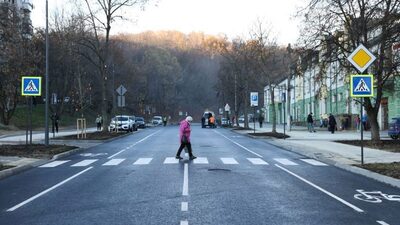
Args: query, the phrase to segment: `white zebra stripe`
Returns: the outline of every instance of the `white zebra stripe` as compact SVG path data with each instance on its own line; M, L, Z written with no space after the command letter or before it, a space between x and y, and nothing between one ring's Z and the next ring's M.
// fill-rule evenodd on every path
M145 165L149 164L152 160L154 158L140 158L132 164L137 165Z

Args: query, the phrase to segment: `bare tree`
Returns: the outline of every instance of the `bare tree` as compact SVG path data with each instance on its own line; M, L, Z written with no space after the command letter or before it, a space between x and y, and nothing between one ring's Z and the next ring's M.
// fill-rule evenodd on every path
M123 19L121 12L124 8L136 6L144 7L145 4L149 2L149 0L84 0L88 14L87 20L95 38L89 39L83 44L94 52L96 57L89 60L96 66L101 81L102 115L105 122L108 122L110 111L110 105L112 108L115 102L109 103L109 90L108 86L109 80L109 75L107 68L110 68L109 57L110 38L111 26L112 23L119 19Z
M371 98L364 98L364 107L367 112L372 132L372 141L380 141L379 128L377 117L383 94L383 87L390 77L398 76L397 67L400 62L393 61L391 49L393 43L398 42L400 37L398 31L400 27L399 21L400 17L400 0L334 0L330 1L324 0L311 0L306 8L301 11L300 15L304 16L304 27L302 31L302 40L309 48L319 48L323 43L326 36L333 36L332 42L335 46L334 54L342 67L347 68L343 71L354 71L347 61L347 57L359 44L363 44L378 58L369 71L374 74L376 90L375 97Z
M33 57L33 48L31 40L32 34L24 31L24 26L30 26L23 21L15 5L7 2L2 2L0 5L0 83L0 112L1 120L4 124L8 125L14 113L16 107L19 101L21 80L20 75L33 75L32 61ZM27 29L29 32L31 29Z
M266 25L260 20L258 20L255 25L255 27L252 32L252 36L254 40L252 47L256 57L252 61L254 65L258 72L266 83L269 89L270 103L269 107L271 107L272 115L272 132L276 132L276 118L275 93L275 89L278 85L279 81L283 81L282 77L288 73L288 66L290 61L286 59L286 52L284 48L280 48L276 43L274 38L272 35L272 27Z

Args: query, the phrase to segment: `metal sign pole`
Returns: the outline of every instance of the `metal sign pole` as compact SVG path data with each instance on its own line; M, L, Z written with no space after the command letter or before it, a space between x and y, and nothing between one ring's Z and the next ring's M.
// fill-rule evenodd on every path
M373 87L374 88L373 81L374 83L373 75L367 75L359 74L351 77L351 97L360 97L361 107L360 111L362 120L361 121L361 165L365 164L364 163L364 155L363 132L364 128L363 119L363 97L374 97ZM350 55L347 59L360 73L364 73L370 65L374 62L376 58L364 45L360 44ZM355 83L354 83L352 78L356 76L362 78ZM369 80L369 88L365 81L365 80ZM356 86L353 85L356 84Z
M28 136L29 130L29 115L27 115L26 116L26 145L28 145L28 138L29 134ZM28 114L29 114L29 101L27 96L26 100L27 110Z
M254 105L253 110L254 108L253 114L253 121L254 133L255 135L255 115L256 111L255 107L256 108Z
M363 139L363 135L364 125L362 119L363 121L363 96L361 99L361 124L360 129L361 127L361 133L360 131L361 135L361 165L364 165L364 151L363 146L364 148Z
M32 102L33 97L31 95L29 105L30 105L29 108L29 122L30 138L30 144L32 144L32 114L33 100Z
M48 113L49 91L49 73L48 75L49 69L49 44L48 25L48 0L46 0L46 70L45 74L46 80L45 89L45 101L46 99L45 106L45 145L48 146L49 144L49 126L48 121L49 117Z
M285 106L286 102L283 102L283 106L284 116L284 120L283 118L284 124L283 128L284 134L284 140L286 135L286 133L285 135L286 131L286 113L285 109L286 111Z

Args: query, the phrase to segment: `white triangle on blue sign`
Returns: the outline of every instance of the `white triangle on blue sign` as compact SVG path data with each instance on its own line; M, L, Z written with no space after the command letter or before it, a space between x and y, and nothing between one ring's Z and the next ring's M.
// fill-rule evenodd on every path
M364 80L364 79L361 78L354 90L354 92L370 92L370 90L368 86Z
M24 91L27 92L38 92L38 90L36 86L33 81L34 80L30 80Z

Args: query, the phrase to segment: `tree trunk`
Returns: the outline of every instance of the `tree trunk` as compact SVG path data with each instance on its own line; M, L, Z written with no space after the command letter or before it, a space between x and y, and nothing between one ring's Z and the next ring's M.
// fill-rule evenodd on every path
M101 68L102 78L102 104L101 111L103 122L103 132L108 132L107 128L106 130L105 128L106 124L109 124L108 115L107 108L108 110L107 92L107 80L106 73L104 70L104 68Z
M372 142L379 142L380 140L380 129L379 124L377 118L377 114L378 114L377 110L369 110L371 111L367 111L368 119L369 124L370 122L371 130L371 138Z

